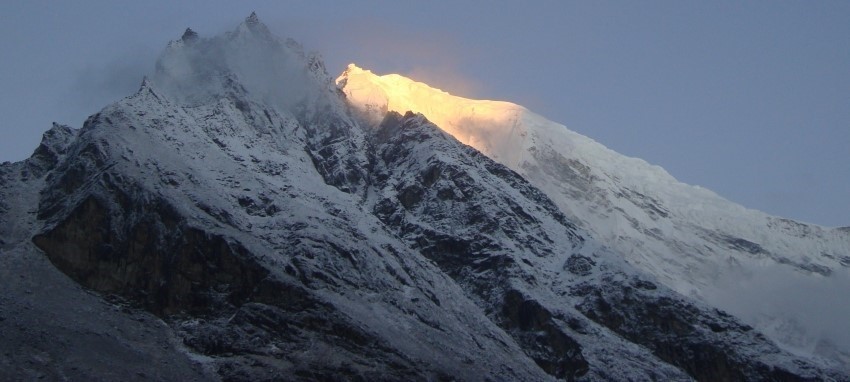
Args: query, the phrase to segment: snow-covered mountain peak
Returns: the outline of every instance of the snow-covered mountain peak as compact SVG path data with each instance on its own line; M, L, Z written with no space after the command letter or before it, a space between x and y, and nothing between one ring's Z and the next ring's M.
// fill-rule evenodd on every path
M420 112L416 109L430 110L434 111L446 107L451 110L440 113L431 113L440 118L440 123L457 118L457 112L462 111L464 107L485 107L477 114L491 117L498 122L502 121L497 114L489 115L485 111L500 112L520 112L527 111L524 107L509 102L485 100L474 100L453 95L445 91L397 74L377 75L370 70L359 67L352 62L336 80L338 86L342 88L356 107L363 107L362 103L357 101L371 101L376 104L383 99L391 103L390 110L402 113L409 111ZM411 107L406 110L404 106Z
M193 30L190 28L186 28L181 38L182 41L187 43L198 39L198 33Z
M521 147L525 132L522 124L517 122L529 112L524 107L508 102L466 99L396 74L378 76L351 63L343 74L337 78L337 83L343 90L351 103L362 112L374 123L379 122L387 111L394 111L403 114L408 111L424 114L433 122L465 144L472 146L493 158L502 158L515 162L519 160L517 150Z
M464 99L396 74L378 75L351 64L337 80L337 85L346 95L349 102L373 123L388 113L411 111L423 114L447 133L520 174L550 197L565 214L599 240L623 255L628 262L655 276L666 285L683 294L701 299L745 317L760 317L752 321L780 342L796 347L791 336L802 336L799 331L793 334L776 329L776 323L790 318L773 312L793 312L802 301L773 301L769 307L753 307L747 300L765 300L757 296L772 293L767 287L754 287L730 293L729 274L748 278L770 277L775 271L799 274L800 280L820 280L833 274L845 275L850 267L850 241L845 232L768 215L731 202L704 188L681 183L662 168L618 153L557 123L548 120L518 105L507 102ZM811 333L817 332L817 323L791 318ZM807 281L799 281L802 289Z
M247 34L266 39L277 39L265 24L261 22L255 12L252 12L237 28L234 33L238 35L241 34Z
M137 93L142 91L146 89L149 89L152 85L151 86L151 81L148 76L144 76L141 83L139 88L137 91Z
M261 24L260 23L258 16L257 17L256 12L252 12L245 20L245 23L251 25Z
M318 54L305 54L300 44L273 36L254 14L232 31L212 38L185 32L165 50L153 75L143 80L138 92L94 113L79 130L55 124L29 160L0 164L0 280L1 333L13 333L0 347L14 367L0 369L0 380L30 379L36 371L52 379L71 379L258 380L265 379L457 380L825 380L846 375L782 351L756 331L710 305L677 294L658 281L682 289L712 280L705 270L723 257L774 261L827 274L833 270L784 254L764 239L744 232L710 230L677 206L675 195L694 195L675 188L663 170L613 152L513 103L464 99L400 76L378 76L352 65L334 84ZM778 228L795 233L771 238L823 237L818 228L775 220ZM363 127L351 105L382 122ZM116 297L99 303L82 288ZM195 368L219 375L187 377ZM33 353L52 362L30 363ZM178 351L200 364L170 356ZM428 120L435 120L467 146ZM127 361L145 368L125 370ZM578 225L588 226L599 241Z
M319 55L305 55L302 46L290 40L282 40L272 34L267 27L253 14L231 31L215 37L201 37L189 28L180 39L171 42L159 58L151 81L159 91L172 100L187 106L205 104L223 97L238 100L240 104L250 100L270 107L280 112L289 112L313 104L339 103L336 89L326 71Z
M337 84L344 92L350 102L373 122L379 121L388 110L403 113L408 110L424 114L431 121L463 143L471 146L499 162L517 170L525 160L530 149L541 149L540 144L551 145L550 138L556 139L559 149L580 153L597 164L624 169L617 178L629 177L632 173L639 178L629 183L640 184L642 179L648 176L665 183L678 183L662 168L650 165L642 160L623 156L586 137L569 130L564 126L548 120L519 105L506 101L477 100L460 97L397 74L378 75L351 63L337 80ZM536 135L540 139L531 139Z

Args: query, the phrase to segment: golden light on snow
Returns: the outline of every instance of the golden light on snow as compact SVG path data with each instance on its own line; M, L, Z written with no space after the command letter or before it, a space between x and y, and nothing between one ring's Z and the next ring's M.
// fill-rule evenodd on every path
M472 146L490 157L499 158L504 162L518 163L523 139L525 135L523 124L518 122L528 112L525 108L509 102L465 99L396 74L378 76L351 63L347 69L337 80L352 103L376 122L380 120L386 111L393 111L403 114L408 111L425 115L431 121L463 143Z

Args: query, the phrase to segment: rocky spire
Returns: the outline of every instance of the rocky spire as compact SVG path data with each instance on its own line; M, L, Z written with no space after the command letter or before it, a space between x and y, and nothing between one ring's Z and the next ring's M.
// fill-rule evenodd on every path
M259 19L255 12L252 12L243 22L238 29L244 32L248 32L255 35L259 37L272 38L273 36L269 30Z
M140 90L147 88L151 86L150 83L148 76L144 76L141 83L139 91Z
M255 25L260 23L259 19L255 12L253 12L245 19L246 24L251 25Z
M187 43L190 42L194 41L198 39L198 34L190 28L186 28L185 32L184 33L181 38L181 40Z

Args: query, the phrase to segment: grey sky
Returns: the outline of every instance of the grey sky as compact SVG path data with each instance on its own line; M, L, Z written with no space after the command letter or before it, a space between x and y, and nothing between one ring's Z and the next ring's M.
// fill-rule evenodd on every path
M273 32L299 40L308 49L323 53L329 71L335 75L350 61L379 73L398 72L462 96L513 101L621 152L660 165L684 182L701 185L741 204L773 214L831 226L850 226L850 11L850 1L695 2L507 1L356 2L324 1L81 1L67 2L6 0L0 3L0 161L24 159L35 148L42 132L54 121L79 127L88 115L136 89L143 74L151 72L157 53L188 26L207 36L232 28L254 9Z

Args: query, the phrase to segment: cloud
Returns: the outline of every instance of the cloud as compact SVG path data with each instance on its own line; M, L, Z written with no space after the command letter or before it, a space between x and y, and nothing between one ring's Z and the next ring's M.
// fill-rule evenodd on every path
M435 28L412 25L399 25L390 20L359 17L332 20L304 20L270 21L272 27L280 30L282 35L289 36L301 42L309 49L322 51L328 70L333 77L342 72L348 63L353 62L378 74L397 73L456 95L475 98L484 96L486 84L475 76L475 61L480 51L479 47L470 46L449 33Z
M798 354L823 356L850 369L850 306L847 302L847 295L850 290L850 271L841 268L828 277L803 274L781 265L751 267L745 271L727 274L714 288L703 293L708 301L734 314L776 340L785 348Z
M137 90L144 76L152 74L158 52L150 48L136 47L120 53L111 52L94 60L87 66L78 70L70 88L66 90L68 103L59 107L80 111L91 114L110 103L132 94Z

